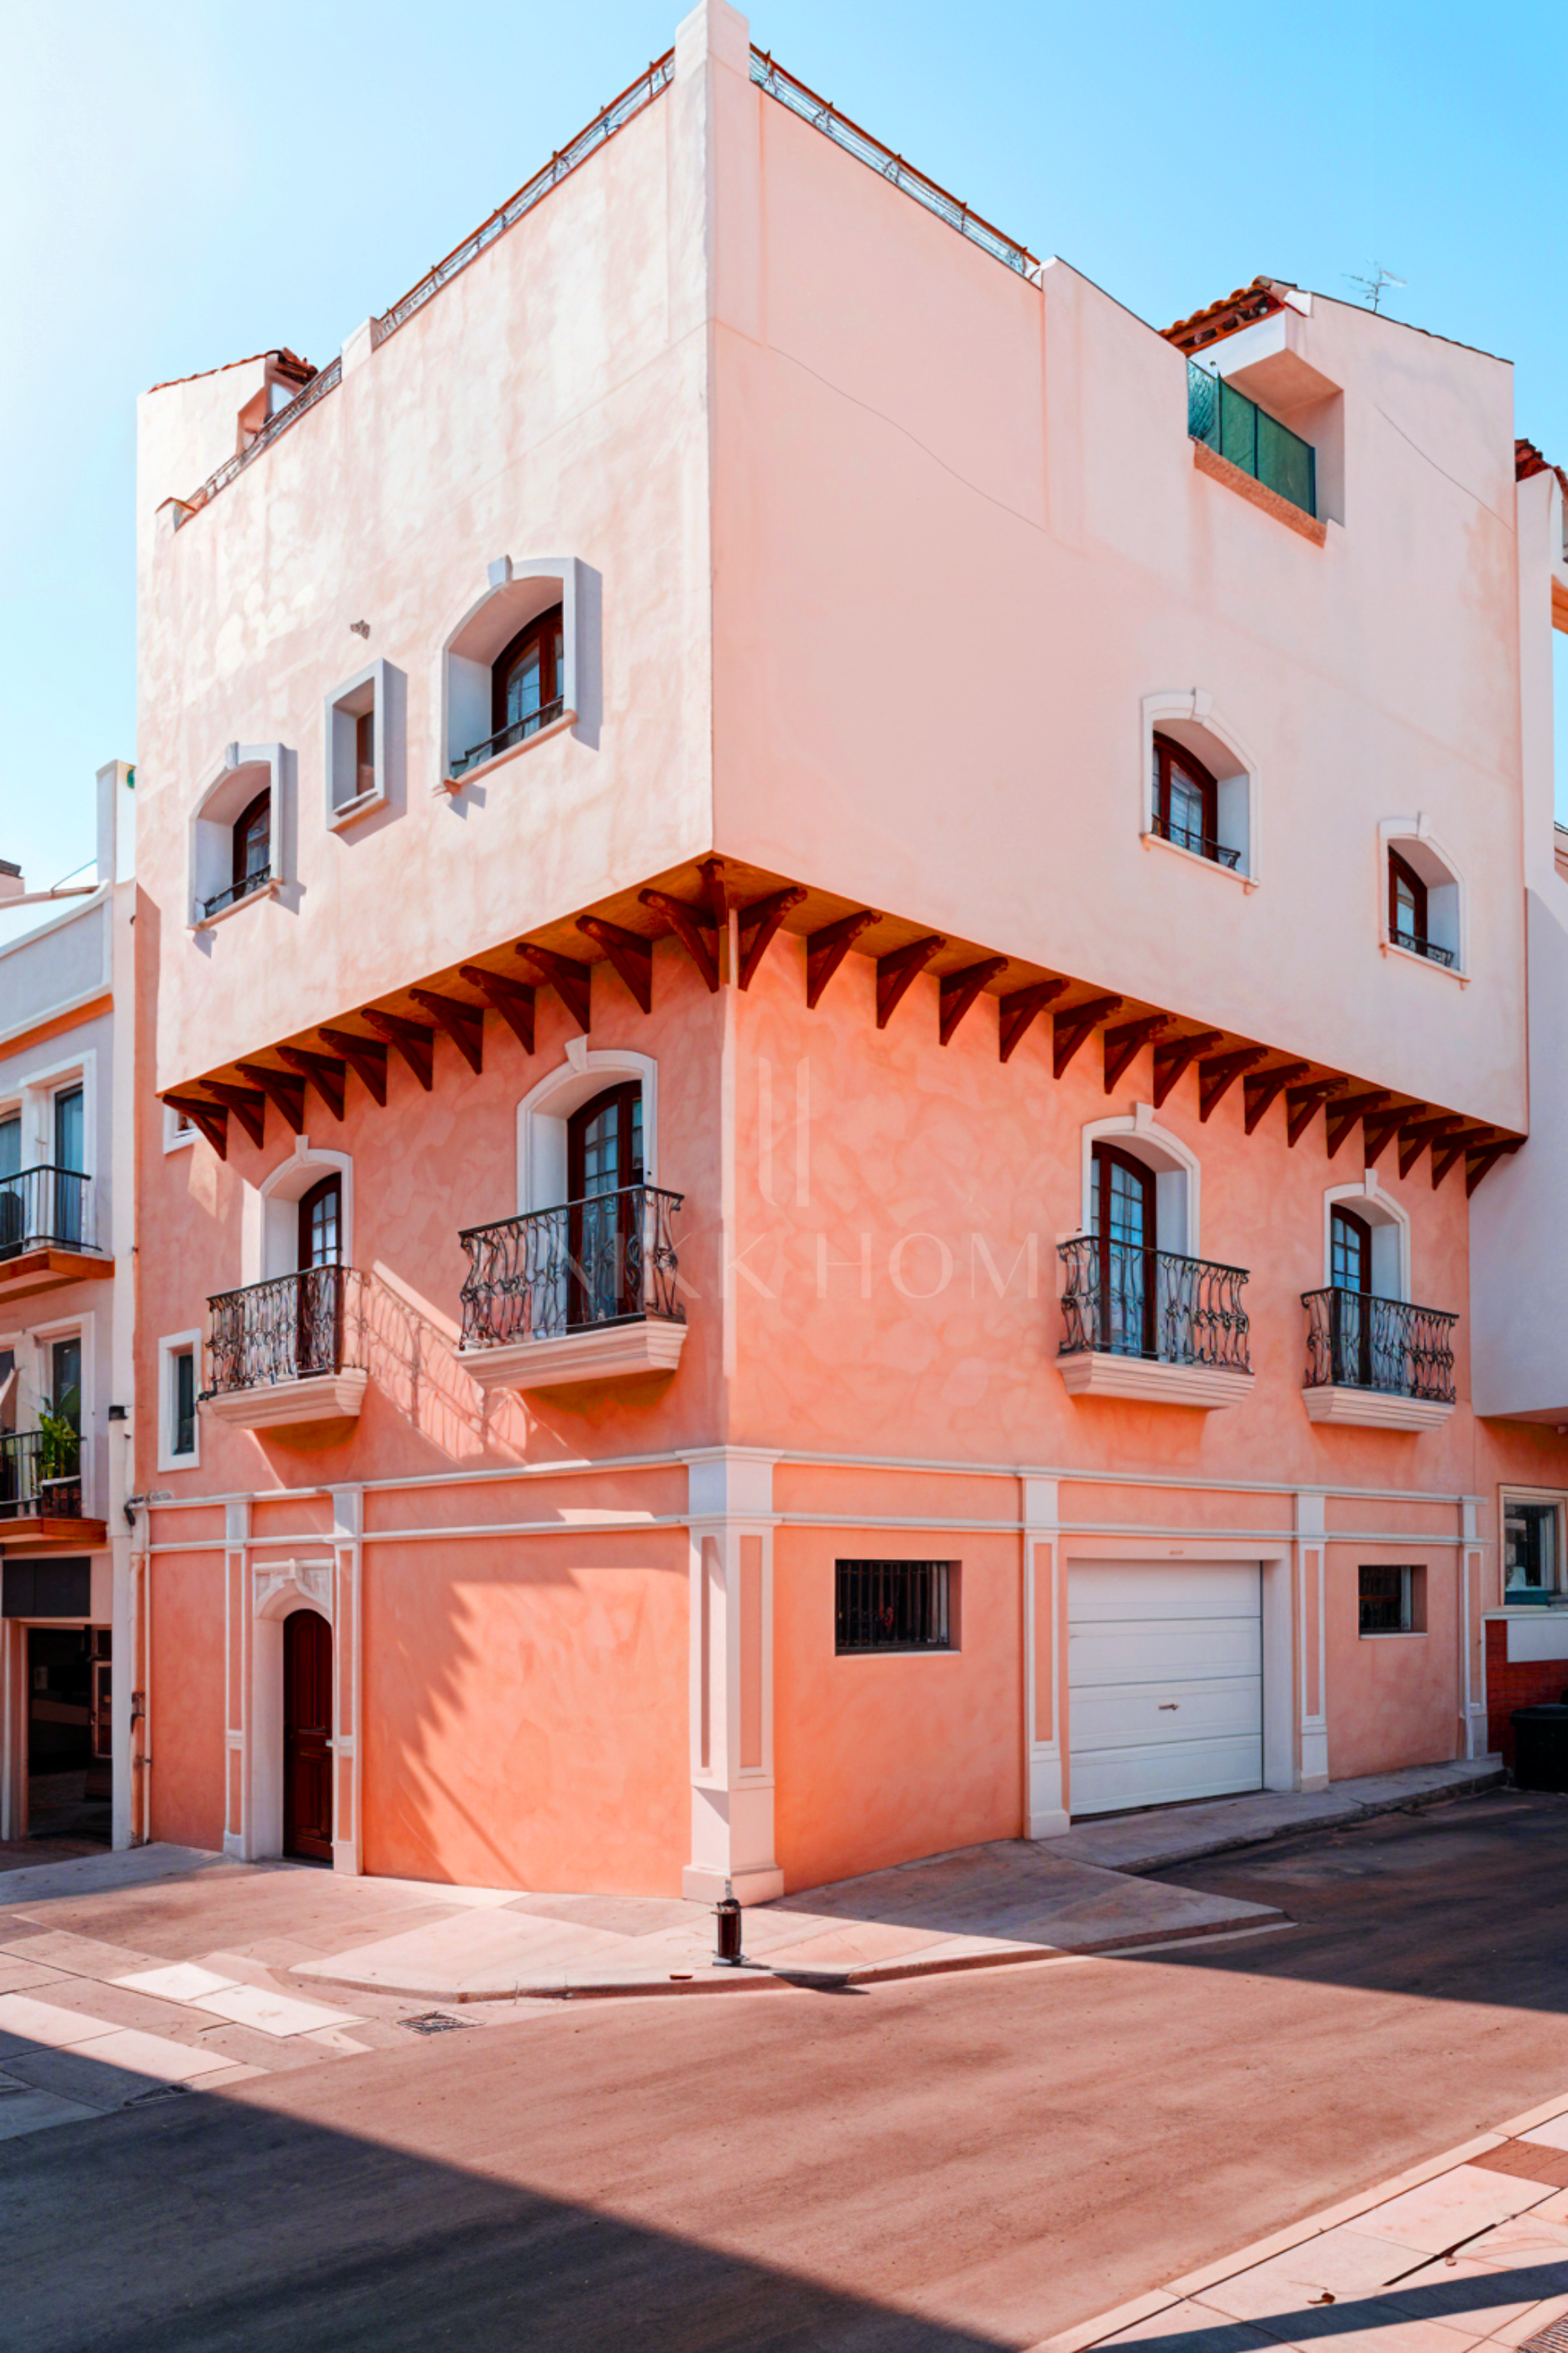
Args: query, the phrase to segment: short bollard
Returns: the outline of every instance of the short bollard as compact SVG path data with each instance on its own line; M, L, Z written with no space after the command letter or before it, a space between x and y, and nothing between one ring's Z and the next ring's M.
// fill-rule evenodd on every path
M745 1965L742 1947L742 1908L733 1895L727 1879L724 1896L715 1906L716 1933L715 1965L734 1966Z

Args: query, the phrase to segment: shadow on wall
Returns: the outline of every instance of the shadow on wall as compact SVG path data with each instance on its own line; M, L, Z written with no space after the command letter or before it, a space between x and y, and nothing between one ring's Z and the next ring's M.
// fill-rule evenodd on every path
M238 2353L285 2345L342 2353L422 2353L459 2335L468 2346L622 2348L768 2346L775 2353L813 2353L824 2345L869 2353L982 2353L1008 2341L910 2314L605 2211L217 2094L168 2091L69 2052L30 2045L4 2060L5 2073L35 2084L47 2076L77 2102L124 2112L110 2128L100 2118L26 2134L1 2177L13 2232L6 2267L7 2353L63 2353L61 2348L113 2344L117 2353ZM489 2035L479 2105L493 2112L512 2077L518 2104L514 2152L527 2103L532 2026ZM450 2082L457 2070L412 2040L407 2061ZM84 2211L94 2215L91 2252L85 2259L79 2225ZM184 2204L179 2232L168 2230L173 2198ZM194 2203L179 2185L203 2185Z
M500 1391L488 1398L458 1362L459 1326L424 1302L379 1261L363 1284L365 1367L395 1412L453 1462L470 1461L491 1447L521 1458L527 1444L531 1422L519 1398Z

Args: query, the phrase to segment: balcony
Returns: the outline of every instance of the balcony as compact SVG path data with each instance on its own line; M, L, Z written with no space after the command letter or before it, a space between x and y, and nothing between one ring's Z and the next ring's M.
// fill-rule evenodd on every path
M684 1197L652 1187L637 1186L464 1231L458 1237L471 1264L463 1287L462 1365L481 1388L533 1389L571 1383L675 1370L686 1336L685 1313L676 1297L678 1261L669 1225Z
M450 779L457 781L541 733L554 728L565 715L563 700L559 698L527 714L451 760Z
M1311 446L1224 379L1188 360L1188 432L1191 439L1204 445L1224 462L1307 518L1317 518L1315 454Z
M107 1540L104 1522L84 1517L79 1434L58 1425L50 1430L0 1432L0 1528L7 1556L16 1552L19 1539L27 1546L45 1544L100 1546Z
M1163 818L1156 811L1151 818L1151 830L1159 838L1234 872L1238 870L1241 853L1239 848L1226 846L1181 823L1179 819Z
M1331 1287L1301 1295L1308 1316L1308 1366L1303 1396L1310 1420L1415 1430L1441 1425L1453 1411L1455 1401L1453 1332L1458 1315L1339 1287Z
M1137 1245L1083 1235L1058 1247L1065 1274L1062 1302L1065 1329L1058 1364L1069 1394L1183 1405L1206 1410L1243 1400L1255 1385L1248 1356L1248 1321L1239 1295L1249 1278L1246 1271Z
M51 1166L42 1166L0 1176L0 1303L7 1303L77 1281L102 1279L113 1274L112 1260L96 1252L94 1180L82 1173Z
M358 1418L366 1388L361 1278L355 1270L330 1265L303 1270L210 1298L211 1324L207 1352L209 1385L202 1394L201 1407L213 1419L234 1426L261 1430Z

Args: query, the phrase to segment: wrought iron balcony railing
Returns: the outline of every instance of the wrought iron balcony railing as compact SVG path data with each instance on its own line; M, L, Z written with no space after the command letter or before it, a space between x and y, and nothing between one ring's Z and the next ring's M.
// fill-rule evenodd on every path
M464 1347L471 1349L552 1338L595 1326L655 1318L683 1324L686 1312L676 1297L678 1258L670 1238L671 1218L681 1208L683 1196L648 1186L637 1186L460 1232L459 1239L471 1264L462 1289Z
M1315 517L1315 452L1312 447L1225 380L1188 360L1189 437L1203 443L1309 515Z
M247 874L220 892L202 902L204 917L209 917L267 887L273 880L273 869L268 865Z
M30 1430L0 1433L0 1521L50 1517L79 1519L83 1515L79 1436L73 1432Z
M354 1269L329 1264L301 1271L212 1297L208 1302L211 1322L207 1350L208 1382L202 1395L213 1397L363 1367L361 1280Z
M468 750L451 764L451 776L456 779L529 738L562 717L563 702L559 697L535 712L527 714Z
M1249 1277L1247 1271L1131 1244L1084 1235L1059 1246L1065 1278L1062 1303L1066 1327L1059 1355L1102 1351L1164 1363L1249 1373L1248 1320L1239 1296Z
M54 1245L88 1250L95 1248L92 1179L82 1173L47 1165L0 1176L0 1263L30 1249Z
M1453 1332L1458 1315L1339 1287L1330 1287L1301 1295L1308 1315L1307 1388L1341 1385L1447 1405L1455 1402Z
M1239 866L1240 849L1227 847L1155 812L1152 828L1157 836L1175 845L1234 871Z
M1396 929L1392 934L1393 942L1402 948L1447 967L1451 967L1456 960L1454 951L1439 944L1423 934Z

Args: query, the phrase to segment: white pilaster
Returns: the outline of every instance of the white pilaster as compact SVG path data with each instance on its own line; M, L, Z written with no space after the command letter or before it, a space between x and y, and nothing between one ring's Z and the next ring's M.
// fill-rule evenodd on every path
M333 1868L355 1875L363 1870L361 1690L363 1679L362 1597L363 1527L363 1489L356 1485L332 1489L333 1525Z
M783 1874L775 1861L773 1698L773 1480L776 1453L718 1447L688 1455L690 1553L690 1687L691 1859L683 1873L682 1892L690 1900L717 1901L728 1882L741 1904L764 1903L784 1893Z
M1484 1555L1479 1543L1477 1499L1464 1497L1460 1502L1459 1606L1458 1613L1460 1646L1459 1677L1464 1760L1474 1761L1490 1755L1484 1651L1485 1629L1482 1587Z
M1322 1491L1300 1491L1295 1495L1295 1555L1298 1720L1300 1730L1297 1786L1308 1791L1325 1788L1329 1778L1329 1757L1326 1677L1326 1496Z
M1061 1575L1058 1484L1055 1480L1023 1478L1021 1513L1024 1525L1022 1567L1023 1601L1022 1626L1024 1723L1025 1835L1033 1841L1062 1835L1070 1828L1064 1788L1063 1694L1059 1641Z
M250 1505L247 1498L225 1504L224 1592L226 1633L225 1663L226 1812L223 1852L237 1859L247 1859L252 1850L252 1743L247 1738L249 1728L252 1638L247 1552L250 1530Z

